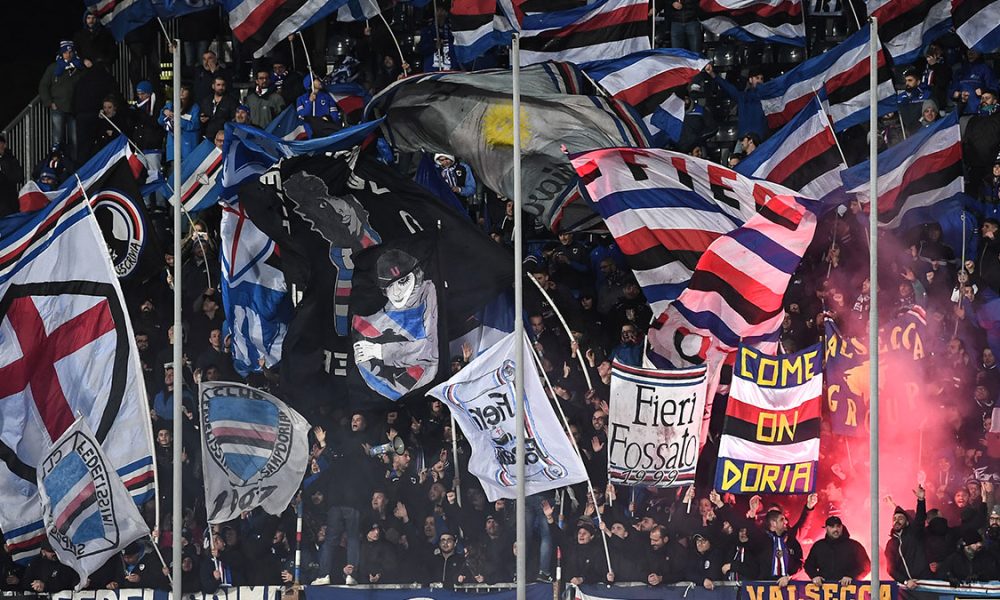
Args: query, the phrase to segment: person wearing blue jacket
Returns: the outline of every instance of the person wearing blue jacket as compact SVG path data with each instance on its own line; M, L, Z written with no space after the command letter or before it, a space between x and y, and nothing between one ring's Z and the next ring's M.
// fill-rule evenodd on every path
M315 119L322 119L337 124L341 124L341 113L334 97L324 89L322 80L309 73L304 79L303 83L308 91L297 98L296 111L299 118L304 120Z
M769 130L766 118L764 114L760 95L757 88L764 80L764 72L758 67L751 67L748 74L747 87L741 91L729 82L714 73L713 65L711 63L705 67L705 71L725 94L737 101L738 113L738 139L742 139L747 133L756 133L762 140L768 138Z
M192 86L182 83L180 91L181 113L181 146L182 157L187 155L194 150L201 141L200 107L194 100ZM157 120L167 133L166 151L167 161L173 161L174 143L174 115L172 102L166 102Z
M976 114L979 108L980 98L984 90L994 90L998 88L998 80L992 69L982 61L982 54L969 48L966 53L966 60L961 66L953 81L950 91L952 100L959 105L962 114Z

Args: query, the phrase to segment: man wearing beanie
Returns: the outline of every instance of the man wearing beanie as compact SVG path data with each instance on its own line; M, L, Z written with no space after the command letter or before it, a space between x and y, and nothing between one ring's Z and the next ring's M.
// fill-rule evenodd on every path
M71 158L76 156L76 129L73 108L74 90L82 75L84 65L76 54L74 42L66 40L61 42L55 62L48 66L39 83L38 92L42 102L49 107L51 118L51 145L61 144Z
M825 523L826 536L814 544L804 565L805 570L814 583L818 584L837 581L844 585L850 584L854 580L869 571L871 565L867 552L859 542L851 538L849 533L838 516L829 516Z
M925 490L921 484L914 491L917 498L916 512L912 520L905 510L898 506L894 510L890 536L884 551L890 576L899 583L905 584L908 589L913 589L918 579L928 578L932 576L924 549L924 536L926 516Z
M974 530L967 530L962 535L959 547L944 563L941 577L955 586L965 583L992 581L1000 578L1000 569L994 556L990 553L983 550L983 540L980 534Z

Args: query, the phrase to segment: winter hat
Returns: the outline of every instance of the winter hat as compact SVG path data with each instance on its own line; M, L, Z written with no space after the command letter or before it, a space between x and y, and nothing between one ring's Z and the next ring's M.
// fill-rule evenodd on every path
M439 163L441 159L447 159L455 163L455 158L453 155L441 153L436 153L434 156L434 162Z
M75 51L75 45L73 41L68 40L64 40L59 42L59 50L60 54L67 51Z
M898 506L896 506L893 514L899 514L903 515L909 522L909 515L902 507Z
M239 104L236 110L239 111L243 111L249 114L251 112L249 107L245 104Z
M923 101L921 110L934 109L932 110L936 111L940 110L937 104L933 99L928 99Z
M141 93L152 94L153 90L152 84L148 80L143 80L136 84L136 92Z
M962 544L967 546L983 542L981 535L975 530L966 530L962 535Z

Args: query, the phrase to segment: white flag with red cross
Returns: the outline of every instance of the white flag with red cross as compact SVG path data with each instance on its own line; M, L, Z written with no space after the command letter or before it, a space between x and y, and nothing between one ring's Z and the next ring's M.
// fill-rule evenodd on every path
M70 190L38 212L20 214L0 220L0 460L0 528L14 560L26 560L35 554L45 535L36 473L50 446L73 424L78 415L84 418L137 505L156 498L152 437L145 388L133 335L122 296L96 221L79 188Z

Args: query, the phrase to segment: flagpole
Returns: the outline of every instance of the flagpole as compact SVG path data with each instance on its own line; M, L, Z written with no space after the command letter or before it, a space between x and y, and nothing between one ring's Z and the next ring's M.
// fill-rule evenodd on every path
M840 154L842 159L845 166L847 165L846 157L835 131L831 123L830 122L831 129L835 142L837 148ZM817 90L813 90L815 96L819 102L820 106L820 112L821 110L829 123L829 118L826 114L823 105L822 100L819 95Z
M571 351L573 350L572 344L575 342L572 331L569 327L567 322L550 296L533 277L528 277L550 305L555 313L567 334ZM577 347L576 354L581 367L582 372L588 387L588 390L593 389L592 381L582 355L580 347Z
M460 479L458 455L457 426L453 412L449 411L451 420L452 444L452 461L454 469L454 477L453 484L456 495L457 504L461 509L462 505L461 481Z
M516 400L516 600L526 600L526 584L527 574L526 557L527 553L526 536L527 527L525 478L526 474L525 463L526 455L525 450L524 345L523 250L522 227L521 126L520 103L520 46L519 34L515 32L512 39L511 62L512 66L513 183L514 293L514 354L515 368L514 389Z
M180 94L181 72L180 39L173 40L173 102L174 110L173 169L175 202L173 214L173 299L174 305L173 334L173 395L172 502L172 578L171 585L172 597L176 599L181 597L182 562L180 541L182 536L182 494L183 400L183 371L182 276L181 272L182 256L181 240L182 208L181 188L182 184L181 105Z
M878 86L878 23L876 17L871 17L870 25L869 60L870 73L869 138L869 180L870 274L869 346L870 356L869 390L870 404L870 429L869 434L870 456L870 492L871 514L870 532L871 554L871 578L870 598L880 598L879 503L879 390L878 307L878 180L877 134L878 114L877 92Z

